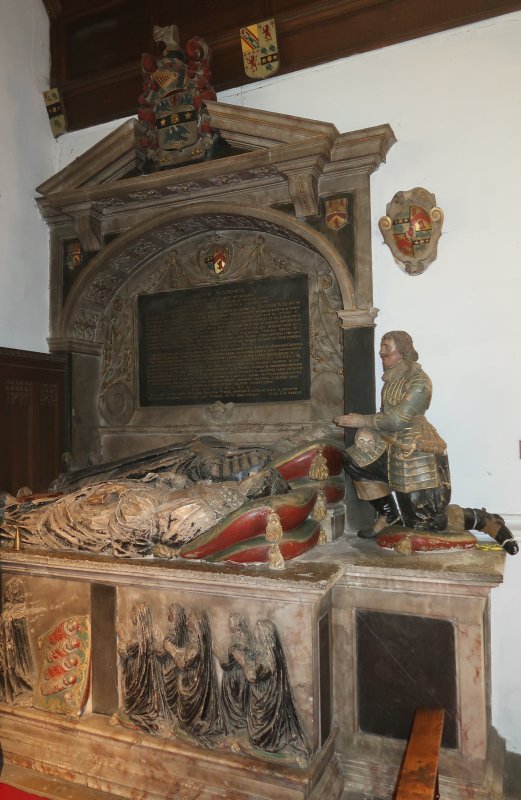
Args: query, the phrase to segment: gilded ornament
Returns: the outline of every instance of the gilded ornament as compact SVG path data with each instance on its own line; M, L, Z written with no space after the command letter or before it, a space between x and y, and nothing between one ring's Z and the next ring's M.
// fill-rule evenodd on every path
M23 545L21 536L19 526L16 526L15 535L13 543L13 549L15 552L19 552L23 549Z
M318 540L318 544L321 545L326 544L328 540L327 537L326 533L323 527L321 526Z
M279 515L275 512L271 511L268 516L265 535L267 540L273 542L279 542L283 535L283 530L281 522Z
M329 476L329 471L326 459L323 454L323 448L320 447L310 466L309 474L309 478L313 480L326 480Z
M321 521L327 518L327 513L325 495L323 489L320 489L318 493L317 499L312 513L312 518L317 521Z
M271 546L269 553L269 565L271 569L283 569L285 565L284 559L277 543Z

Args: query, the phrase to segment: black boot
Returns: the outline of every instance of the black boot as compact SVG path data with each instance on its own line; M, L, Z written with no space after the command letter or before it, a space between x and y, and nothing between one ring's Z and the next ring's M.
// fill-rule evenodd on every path
M359 530L357 536L364 539L370 539L375 537L383 528L401 521L400 514L393 495L388 495L384 497L368 501L377 512L377 517L374 522L372 528Z
M484 509L463 508L465 530L477 530L486 533L499 543L509 555L516 555L519 551L519 547L510 530L506 527L504 519L500 516L496 514L490 514Z

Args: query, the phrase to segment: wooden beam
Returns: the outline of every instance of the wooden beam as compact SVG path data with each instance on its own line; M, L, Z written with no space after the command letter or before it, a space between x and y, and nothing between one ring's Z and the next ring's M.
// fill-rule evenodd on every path
M51 85L61 89L70 130L137 114L138 95L142 91L141 52L158 52L151 35L154 24L178 24L183 43L196 34L205 38L213 52L213 84L217 91L250 83L244 72L239 35L239 27L270 17L275 17L280 54L280 74L286 73L494 17L521 9L521 0L441 0L433 4L420 4L415 0L324 0L320 3L310 0L254 0L249 4L219 4L206 0L193 4L184 4L172 10L170 0L150 0L149 4L134 0L42 0L51 20Z
M394 800L434 800L438 795L438 764L444 721L444 710L440 708L419 708L416 712L411 733L395 791Z

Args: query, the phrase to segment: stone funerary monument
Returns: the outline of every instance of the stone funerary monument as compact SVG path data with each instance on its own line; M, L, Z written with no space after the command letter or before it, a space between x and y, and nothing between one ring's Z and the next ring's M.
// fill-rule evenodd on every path
M345 504L335 488L343 477L340 461L330 461L344 446L330 420L348 408L373 413L375 392L370 221L370 175L384 160L395 138L389 125L341 134L330 124L207 101L207 125L228 145L224 156L142 174L141 123L131 119L39 188L39 206L51 230L51 351L70 355L73 420L73 460L82 481L73 487L90 507L90 550L1 547L3 576L1 741L6 768L20 786L28 769L121 797L331 800L347 790L382 797L391 794L414 709L435 697L447 716L440 767L443 798L488 798L500 780L503 745L491 727L489 713L488 596L501 579L503 553L398 557L346 536ZM154 548L108 555L95 549L100 533L142 514L147 497L122 505L112 486L87 493L93 465L111 465L104 482L139 477L159 487L157 474L140 461L132 474L118 472L129 456L179 447L196 442L211 481L215 461L203 459L215 439L230 443L236 463L228 477L244 479L241 448L263 448L269 453L262 465L291 463L283 476L309 512L320 490L328 507L322 521L327 542L294 561L265 555L271 566L170 558L169 540ZM263 521L267 540L271 520L277 545L285 511L272 507ZM39 532L56 535L43 510ZM306 494L314 480L321 483L308 510ZM420 655L435 649L443 670ZM309 453L326 470L313 478ZM110 499L113 517L104 516Z

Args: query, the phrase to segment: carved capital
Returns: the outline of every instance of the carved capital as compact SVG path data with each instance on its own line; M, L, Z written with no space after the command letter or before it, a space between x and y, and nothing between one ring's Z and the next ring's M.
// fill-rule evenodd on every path
M341 310L337 312L341 322L342 329L369 327L375 327L375 320L379 309L375 308L368 309Z

